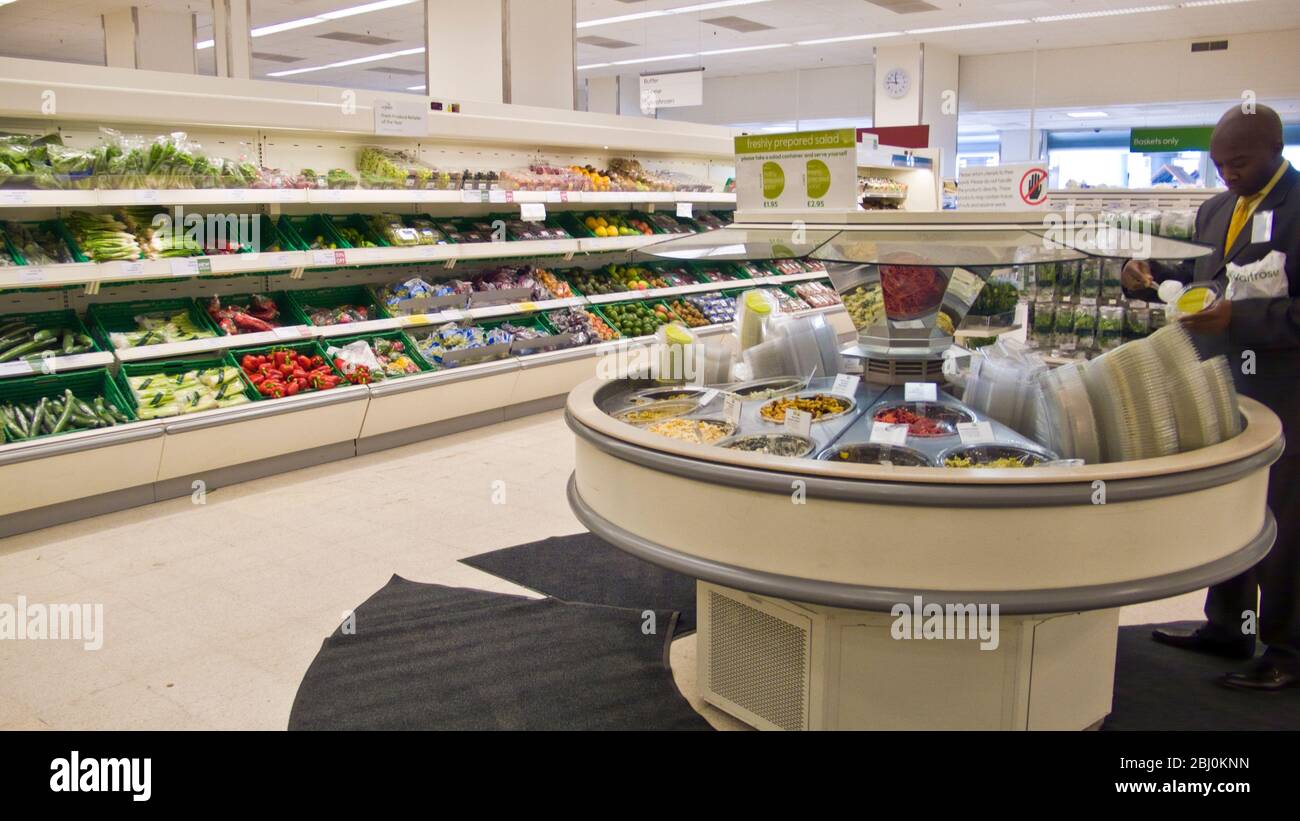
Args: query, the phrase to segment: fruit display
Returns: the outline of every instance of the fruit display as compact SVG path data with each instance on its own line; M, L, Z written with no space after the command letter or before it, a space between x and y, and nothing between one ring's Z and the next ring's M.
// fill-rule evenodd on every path
M947 279L939 268L928 266L898 265L880 265L879 270L886 314L892 319L904 320L918 317L937 307L947 290Z
M243 298L236 301L228 299L224 305L220 297L215 295L208 300L205 306L210 319L227 335L234 335L270 331L283 324L280 320L280 309L273 298L262 294L253 294L247 297L247 304L242 304Z
M601 213L588 215L580 219L582 223L595 237L607 237L649 235L654 234L654 230L648 222L634 215L619 213Z
M679 220L669 213L656 211L645 215L645 220L662 233L670 234L693 233L697 230L692 223Z
M682 299L674 299L669 304L669 308L689 327L700 327L712 324L698 308Z
M638 160L627 158L612 158L609 162L609 174L614 190L621 191L660 191L667 192L675 190L672 181L644 169Z
M562 272L564 276L577 289L583 294L590 296L614 293L629 290L619 281L615 281L608 273L606 269L587 270L579 268L572 268Z
M500 177L501 187L508 190L555 191L582 191L593 190L593 181L586 173L568 168L563 168L541 164L533 164L524 169L508 169L501 172Z
M686 302L700 312L706 320L706 324L723 324L733 322L735 318L735 304L734 299L715 292L703 294L693 294L686 297Z
M612 326L624 337L651 336L659 326L678 319L667 307L661 304L650 304L638 302L606 305L602 309Z
M554 273L544 269L534 269L533 274L537 282L546 292L550 298L563 299L576 297L570 285Z
M435 227L449 241L456 244L493 242L492 229L489 223L449 220L435 221Z
M3 228L11 243L26 260L28 265L39 266L58 264L68 264L75 261L67 244L53 228L54 223L23 223L10 221L3 224Z
M813 308L821 308L839 304L841 301L839 296L834 289L823 283L814 281L795 284L792 289L796 294Z
M582 177L587 181L589 188L583 189L599 192L606 192L611 190L611 180L609 176L600 172L591 165L579 166L574 165L566 169L572 173Z
M825 394L814 394L802 396L782 397L769 401L761 407L759 413L764 420L780 423L785 421L787 411L793 409L809 413L814 421L819 421L846 413L853 407L852 401L844 397Z
M406 342L398 334L352 340L342 344L331 345L325 349L334 366L351 384L367 384L393 378L421 372L421 367L411 355Z
M3 425L4 441L15 442L44 436L111 426L131 421L130 417L113 402L100 395L84 393L79 397L70 389L65 389L61 396L41 398L37 400L4 402L0 407L0 421Z
M250 401L246 393L247 384L239 368L228 366L127 376L125 380L136 400L138 417L143 420L168 417L244 404Z
M61 356L85 353L95 350L95 342L81 327L59 320L43 321L38 317L29 320L21 317L0 317L0 363L16 361L26 357L40 357L48 353Z
M342 375L317 351L317 347L313 344L288 348L272 348L241 352L237 351L232 354L249 380L260 395L266 398L278 398L335 388L344 382Z
M714 444L731 435L735 429L734 425L723 421L675 419L670 419L650 424L646 427L646 431L676 440L696 444Z
M812 440L792 434L776 433L772 434L757 434L740 436L717 443L721 447L729 449L775 456L796 458L807 456L815 448Z
M882 320L885 315L885 307L881 288L878 282L856 286L843 295L843 304L856 328L867 328Z
M707 265L699 267L696 272L702 281L715 282L724 282L737 281L745 278L738 273L729 269L716 266Z
M534 300L545 300L551 298L550 293L539 282L535 276L536 269L526 265L521 267L503 267L482 271L475 274L470 281L471 291L479 293L499 291L528 290L528 295L524 298Z
M143 258L143 251L136 236L129 230L126 223L110 213L93 213L82 211L74 211L66 218L65 223L81 251L97 263L115 260L136 260Z
M159 344L180 342L215 337L216 333L195 323L187 309L177 312L142 314L134 317L137 329L133 331L113 332L108 335L111 343L116 350Z
M684 268L673 266L656 266L650 270L649 284L653 288L671 288L697 284L696 278Z
M579 346L606 339L615 336L602 336L595 324L598 320L597 316L577 307L553 311L546 313L546 319L557 332L563 334L570 334L573 339L573 344ZM611 334L615 333L607 326L603 326Z
M562 227L541 222L526 221L517 219L504 219L507 241L531 241L571 239L571 234Z
M793 313L808 310L810 307L802 298L788 293L780 288L772 287L763 289L776 299L779 310L783 313Z
M421 233L414 228L406 225L400 216L393 214L382 213L370 215L366 218L370 228L376 235L381 237L391 246L405 247L423 244L433 244L433 241L426 242L422 240Z
M497 171L478 171L472 172L466 168L458 175L460 179L460 188L468 190L488 190L500 188L500 177Z
M600 341L608 341L621 338L619 332L608 324L602 317L591 311L584 311L588 318Z
M415 340L418 352L430 363L443 367L454 367L469 358L447 356L455 352L497 348L491 351L485 350L483 360L506 357L511 339L509 333L498 328L485 329L474 325L461 326L455 323L448 323Z

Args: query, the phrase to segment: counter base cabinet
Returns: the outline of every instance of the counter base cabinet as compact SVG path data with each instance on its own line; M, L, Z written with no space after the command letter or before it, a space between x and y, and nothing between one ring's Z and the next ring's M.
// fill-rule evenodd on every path
M1001 616L986 626L996 625L996 642L978 637L943 639L907 638L919 624L909 617L799 603L701 582L697 584L699 695L714 706L760 729L865 730L1084 730L1097 724L1110 713L1119 610L1113 609L1068 614Z

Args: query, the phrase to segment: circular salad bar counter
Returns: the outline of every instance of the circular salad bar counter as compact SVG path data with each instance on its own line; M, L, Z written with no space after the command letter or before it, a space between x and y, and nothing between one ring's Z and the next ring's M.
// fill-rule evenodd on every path
M821 378L772 380L766 385L668 389L649 380L589 380L570 394L565 415L576 436L576 467L567 492L575 515L595 533L630 554L697 579L699 686L705 700L757 727L792 729L994 728L1013 729L1082 729L1098 725L1110 710L1119 606L1178 595L1231 577L1257 563L1273 544L1275 525L1265 503L1269 467L1283 451L1280 421L1266 407L1241 397L1241 433L1211 446L1157 458L1090 464L1063 458L941 392L927 401L908 401L903 387ZM785 423L789 409L808 413L806 430ZM906 425L906 437L876 435Z

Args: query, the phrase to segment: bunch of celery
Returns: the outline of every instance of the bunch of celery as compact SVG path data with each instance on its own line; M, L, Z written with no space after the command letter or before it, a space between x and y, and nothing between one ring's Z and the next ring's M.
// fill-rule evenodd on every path
M187 311L182 311L174 315L141 315L134 318L139 330L124 332L114 332L110 334L110 339L115 349L121 349L215 337L215 333L194 324Z
M193 370L178 374L158 374L128 377L128 383L138 402L138 415L141 420L173 416L200 411L228 407L248 402L242 375L237 367L221 367L203 370Z
M142 250L137 240L124 221L110 213L93 213L75 210L66 218L66 223L82 252L97 262L116 260L133 260L142 258Z

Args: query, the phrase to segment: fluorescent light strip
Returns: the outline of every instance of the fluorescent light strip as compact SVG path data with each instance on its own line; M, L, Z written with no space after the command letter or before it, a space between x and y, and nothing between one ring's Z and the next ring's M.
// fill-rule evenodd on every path
M769 0L718 0L714 2L701 3L669 9L641 12L583 21L576 23L576 28L581 29L604 25L641 20L737 6L750 5L763 2L769 2Z
M1195 8L1217 6L1240 4L1250 2L1254 2L1254 0L1192 0L1189 2L1183 2L1179 4L1179 8Z
M802 41L797 41L794 45L803 46L829 44L835 43L883 38L901 36L903 32L898 31L869 34L844 36Z
M777 43L763 45L667 55L639 58L617 61L576 66L578 70L584 70L614 66L622 66L682 59L693 59L699 57L765 50L790 47L792 43Z
M324 65L273 72L267 73L267 77L282 77L373 62L417 54L422 54L427 50L423 47L414 48L340 61Z
M1031 21L1027 19L1006 20L935 27L905 30L905 34L913 35L931 33L999 27L1026 24Z
M707 56L747 52L789 47L793 44L789 43L778 43L773 44L704 51L698 52L698 56Z
M1173 5L1166 4L1120 9L1113 9L1057 15L1034 17L1033 21L1038 23L1087 19L1120 16L1135 14L1165 11L1173 9Z
M610 65L618 66L679 59L685 59L697 57L698 53L685 53L678 54L632 59L612 62Z
M426 84L421 84L419 85L411 86L406 88L406 90L411 91L422 91L426 90Z
M1090 119L1105 118L1109 116L1105 111L1080 111L1078 112L1065 112L1068 117L1079 119Z
M250 36L255 38L316 25L357 15L390 9L412 4L420 0L376 0L378 1L321 13L313 16L251 29ZM200 50L214 47L214 40L206 40L196 43L195 49Z

